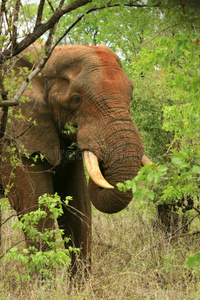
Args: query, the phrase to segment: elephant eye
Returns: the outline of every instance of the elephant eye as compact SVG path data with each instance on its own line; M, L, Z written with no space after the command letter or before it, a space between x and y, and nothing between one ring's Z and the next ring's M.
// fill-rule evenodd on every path
M78 94L74 94L73 96L72 94L71 100L74 105L77 105L81 103L81 96Z

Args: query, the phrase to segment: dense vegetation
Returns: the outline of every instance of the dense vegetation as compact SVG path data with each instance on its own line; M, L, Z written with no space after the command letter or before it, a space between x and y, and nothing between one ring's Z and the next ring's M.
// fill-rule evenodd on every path
M73 299L199 299L199 267L200 263L199 240L199 227L200 213L199 206L200 184L200 153L199 149L200 127L200 103L199 99L200 61L200 6L197 1L166 1L109 1L109 7L105 8L107 1L94 1L76 9L60 18L54 35L50 39L54 45L68 29L68 34L59 42L63 44L77 44L96 45L104 43L119 55L124 69L134 83L135 88L131 105L131 113L133 120L142 136L147 154L155 164L151 167L144 167L135 179L118 185L122 189L132 189L134 193L134 200L127 209L116 215L110 216L104 215L94 210L93 265L93 272L90 279L79 287L70 283L65 270L59 269L55 270L55 282L48 281L41 287L36 279L25 284L23 276L26 272L26 267L22 267L19 262L14 265L8 260L1 259L1 273L0 294L4 298L54 299L66 299L66 295ZM23 4L18 20L12 18L12 9L8 9L8 2L3 1L1 8L1 35L0 46L2 53L27 37L36 19L38 7L38 2ZM13 221L12 217L2 226L3 240L1 251L2 255L19 240L24 239L16 231L10 235L10 225ZM49 20L53 12L58 5L58 1L52 1L50 6L44 6L43 23ZM17 85L7 82L10 87L8 100L13 100L17 91ZM3 221L9 217L10 209L2 199ZM3 16L3 2L6 6L8 15L7 22ZM49 38L45 32L38 40L42 43ZM19 1L10 0L9 5L14 4L19 5ZM18 37L16 37L15 28L18 28ZM70 26L78 20L76 25Z

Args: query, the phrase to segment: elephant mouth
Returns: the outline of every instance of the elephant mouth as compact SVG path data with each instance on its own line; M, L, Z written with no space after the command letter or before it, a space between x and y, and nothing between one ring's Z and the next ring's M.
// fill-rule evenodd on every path
M103 170L101 162L99 163L97 156L92 152L88 150L84 150L84 158L87 170L93 182L99 186L99 187L107 189L114 189L114 186L107 182L102 173L104 173ZM153 164L144 154L141 160L141 164L142 166L146 165L150 165L149 166Z

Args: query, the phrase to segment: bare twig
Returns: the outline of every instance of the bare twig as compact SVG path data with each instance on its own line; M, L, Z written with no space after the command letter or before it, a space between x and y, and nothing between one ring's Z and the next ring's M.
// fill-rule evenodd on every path
M175 231L170 235L173 236L178 232L185 227L187 227L193 220L199 216L199 213L196 215L187 222L187 223L180 227Z
M49 55L44 57L40 62L36 69L30 74L29 75L23 83L15 95L13 99L13 102L17 105L19 102L19 100L25 90L30 82L43 68L49 58L51 53Z
M75 27L76 24L83 18L85 14L80 15L82 16L77 17L77 18L67 29L64 33L57 41L53 47L52 51L60 42L69 32L73 27Z
M45 52L47 56L50 51L52 53L51 47L53 39L53 37L55 33L57 26L58 22L50 29L49 34L47 40L45 44ZM61 0L59 6L58 10L59 9L62 7L63 3L64 0Z
M4 222L0 223L0 227L1 227L12 218L15 217L17 217L21 214L17 213L15 214L13 214L8 217Z
M1 141L4 136L6 128L7 123L8 111L8 107L4 107L3 110L3 114L1 120L0 135L0 139ZM0 153L1 155L1 151L2 145L0 145Z
M3 21L3 14L5 13L6 15L6 4L7 0L2 0L0 11L0 37L2 35L2 31Z
M33 126L34 126L34 122L33 122L29 124L24 131L23 131L15 138L18 139L20 137L26 132Z
M0 107L2 102L3 106L2 104L3 108L3 113L1 118L0 127L0 141L4 136L5 132L7 123L8 113L8 106L4 104L7 103L7 93L4 88L2 76L2 74L0 74L0 82L1 96L3 100L4 101L0 101ZM1 155L2 144L0 144L0 153ZM1 157L0 159L1 161Z
M1 260L11 249L20 244L23 242L27 242L26 241L24 238L23 240L21 240L13 245L8 249L7 248L6 252L2 255L0 257Z
M169 240L170 243L171 241L181 237L189 237L200 234L200 231L195 231L197 232L190 233L186 233L178 235L172 236Z
M17 38L17 25L19 13L20 5L21 0L17 0L15 6L13 18L12 34L12 47L14 48L16 44Z
M200 211L197 207L193 207L194 211L195 209L200 215Z
M54 9L51 2L48 0L47 1L48 3L53 13L54 13L55 10Z
M37 17L35 25L35 28L39 25L41 24L43 12L45 0L40 0L40 2L38 8Z
M23 214L28 212L29 210L29 212L34 209L37 209L38 207L37 203L36 205L32 206L21 211L15 214L10 215L7 219L6 217L6 221L5 219L4 222L0 223L0 228L7 222L12 218L15 217L17 217Z
M12 106L16 106L20 103L13 101L0 101L0 107L7 107Z

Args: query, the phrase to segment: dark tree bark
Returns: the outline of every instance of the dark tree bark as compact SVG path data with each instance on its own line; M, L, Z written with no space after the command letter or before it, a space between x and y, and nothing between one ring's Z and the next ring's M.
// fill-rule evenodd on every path
M190 229L186 226L188 219L186 215L187 211L193 209L194 203L193 199L188 195L189 196L182 196L182 198L173 203L167 204L166 203L158 205L157 209L158 213L158 216L163 227L166 232L171 233L175 232L178 228L180 224L183 229L182 232L186 232ZM182 210L182 214L178 213L180 208Z

